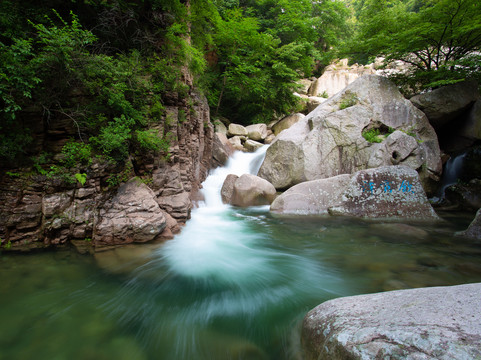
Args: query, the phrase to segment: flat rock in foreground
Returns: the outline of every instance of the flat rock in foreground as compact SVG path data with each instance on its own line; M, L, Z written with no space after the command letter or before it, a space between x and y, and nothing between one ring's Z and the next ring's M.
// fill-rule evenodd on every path
M302 330L302 343L306 359L438 359L442 360L463 359L481 359L481 314L480 310L481 283L456 286L413 289L341 298L328 301L311 310L305 317Z

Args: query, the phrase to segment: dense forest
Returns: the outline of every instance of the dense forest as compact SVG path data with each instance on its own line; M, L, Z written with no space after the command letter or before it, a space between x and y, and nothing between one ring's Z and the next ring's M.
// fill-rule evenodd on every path
M164 110L166 99L174 94L189 103L189 93L194 87L208 98L212 117L224 117L239 123L269 122L299 108L299 98L293 96L300 78L319 75L334 58L348 57L351 62L367 63L382 55L386 64L394 60L402 60L411 65L411 71L393 78L406 92L414 92L470 78L480 79L481 12L479 0L332 0L327 1L295 0L72 0L26 1L5 0L0 3L0 164L5 167L28 162L40 172L57 172L77 164L88 165L94 154L121 164L132 152L154 151L167 156L171 134L152 131L151 123L170 121ZM25 112L36 113L48 120L60 116L69 118L78 130L76 136L64 145L57 167L47 170L41 166L51 154L31 152L32 131L21 122Z

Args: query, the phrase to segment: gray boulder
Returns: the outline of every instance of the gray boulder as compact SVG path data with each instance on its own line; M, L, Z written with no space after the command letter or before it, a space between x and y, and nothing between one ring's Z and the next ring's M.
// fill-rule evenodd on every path
M342 195L346 189L351 179L351 175L345 174L326 179L308 181L295 185L279 196L274 201L271 205L270 211L275 213L304 215L313 214L327 214L329 207L340 204L342 200Z
M96 247L108 245L125 244L135 242L145 242L153 240L161 234L166 226L166 220L161 209L155 199L155 195L152 190L142 183L134 179L124 184L118 189L117 194L100 209L100 220L95 228L93 238Z
M265 180L250 174L244 174L235 180L232 193L232 196L229 203L232 205L242 207L266 205L270 205L276 196L276 191L273 185Z
M264 140L267 136L268 134L267 129L267 125L265 124L253 124L248 126L247 125L246 129L248 133L248 138L255 141L260 141Z
M378 168L359 171L352 175L345 174L329 178L304 182L292 187L278 197L271 205L271 211L275 213L290 214L322 214L343 215L367 218L376 218L428 220L439 220L428 200L419 180L419 176L416 171L406 166L386 166Z
M248 152L255 152L255 151L263 146L263 144L259 142L249 139L244 143L244 149Z
M238 176L234 174L229 174L224 181L223 185L221 189L221 197L222 201L224 204L228 204L231 202L233 193L234 191L234 185L239 176Z
M228 140L234 149L239 151L243 151L244 149L244 147L242 143L242 139L241 136L235 136L228 139Z
M347 188L343 194L341 204L329 207L329 213L333 215L343 215L367 218L377 218L425 220L440 220L430 204L419 179L418 173L410 167L404 166L385 166L379 168L364 170L357 172L353 175Z
M279 135L267 151L265 160L259 172L259 176L269 181L278 189L282 190L304 181L326 178L378 166L403 164L419 170L423 185L427 186L433 181L438 181L442 170L439 147L436 134L424 114L403 97L394 84L385 78L373 75L367 75L359 78L342 91L318 106L315 110ZM375 129L385 134L383 143L370 143L363 136L363 132Z
M437 130L441 128L449 122L455 119L465 111L480 97L477 82L473 81L466 81L442 87L426 93L414 96L410 100L415 106L424 112L432 125Z
M287 116L283 118L277 122L272 126L272 130L273 132L276 136L282 131L289 128L294 124L305 117L305 115L300 113L296 113Z
M470 359L481 359L481 313L479 309L479 300L481 296L481 283L456 286L413 289L341 298L327 301L309 312L304 319L302 330L302 343L306 360L323 359L335 360L354 359L430 359L435 360Z
M477 212L475 217L474 219L466 230L461 232L456 233L456 235L461 236L468 237L477 240L481 240L481 207Z
M235 124L231 123L232 124L229 124L227 135L231 137L234 136L248 136L248 132L245 127L239 124Z

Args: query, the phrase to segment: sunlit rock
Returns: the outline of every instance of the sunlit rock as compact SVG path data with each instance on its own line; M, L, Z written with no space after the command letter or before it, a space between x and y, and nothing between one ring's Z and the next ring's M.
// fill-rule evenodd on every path
M304 319L302 331L302 341L306 360L323 359L337 360L346 359L450 359L474 359L481 358L481 314L479 310L479 299L481 295L481 283L456 286L413 289L341 298L325 302L309 312Z
M403 164L418 170L425 188L430 191L433 182L438 181L442 168L439 145L436 134L424 114L405 99L393 83L383 77L372 75L366 75L358 79L341 92L329 99L304 118L280 134L267 151L265 160L258 175L270 182L278 189L282 190L304 181L326 178L345 173L350 173L376 166ZM365 137L368 132L383 134L380 144L369 142ZM405 153L407 145L410 153Z

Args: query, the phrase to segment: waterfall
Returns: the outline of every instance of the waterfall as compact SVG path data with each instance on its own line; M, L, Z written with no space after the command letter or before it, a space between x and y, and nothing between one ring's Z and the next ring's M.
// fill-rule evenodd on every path
M254 153L236 152L229 160L226 166L213 170L203 184L204 203L192 211L191 218L178 236L173 240L169 242L161 249L163 257L171 269L181 275L200 278L213 277L230 282L242 282L247 280L253 273L261 270L265 271L266 255L251 245L258 240L258 235L249 230L246 223L236 220L230 206L222 203L220 192L224 181L228 174L234 174L239 176L246 173L256 174L264 158L268 146L264 146Z
M467 153L463 153L450 158L447 162L445 166L441 182L440 190L438 194L438 199L440 200L444 198L446 188L452 185L457 183L460 174L463 168L464 159Z

